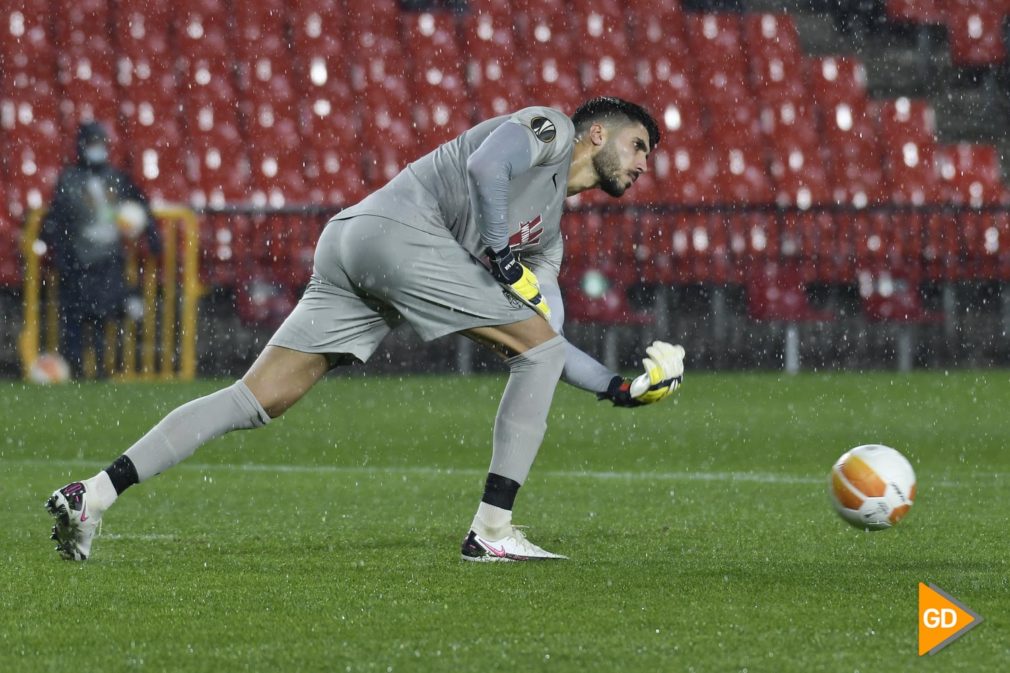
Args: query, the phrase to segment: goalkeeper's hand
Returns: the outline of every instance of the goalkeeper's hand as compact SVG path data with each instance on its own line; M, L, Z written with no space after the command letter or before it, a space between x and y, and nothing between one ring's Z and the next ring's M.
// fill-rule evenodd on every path
M485 251L488 258L491 273L496 280L504 285L515 295L540 313L545 318L549 319L551 314L550 309L542 295L535 274L517 260L513 254L510 247L506 246L503 250L497 252L488 247Z
M682 346L656 341L646 349L647 357L641 360L646 372L633 379L628 379L617 376L610 383L606 392L598 394L599 400L609 399L615 406L628 407L635 407L660 401L675 392L683 381L685 351Z

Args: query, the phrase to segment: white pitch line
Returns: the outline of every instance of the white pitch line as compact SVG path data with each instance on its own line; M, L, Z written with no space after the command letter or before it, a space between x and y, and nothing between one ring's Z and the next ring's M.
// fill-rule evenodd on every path
M533 473L538 477L572 479L643 481L701 481L779 484L826 484L828 476L810 476L760 472L702 471L651 472L635 471L581 471L546 470ZM242 463L211 464L184 462L175 467L191 471L206 472L221 471L267 473L358 475L382 475L461 476L479 478L486 476L486 470L471 468L445 468L422 466L343 466ZM0 464L101 469L105 463L81 459L73 460L46 461L39 459L0 459ZM1010 478L1010 474L995 472L970 474L972 480L983 478L1002 480ZM929 481L929 486L950 487L964 487L964 482L943 479Z
M172 541L178 539L177 535L172 534L136 533L138 534L126 533L99 533L100 536L103 541L110 540L143 541Z

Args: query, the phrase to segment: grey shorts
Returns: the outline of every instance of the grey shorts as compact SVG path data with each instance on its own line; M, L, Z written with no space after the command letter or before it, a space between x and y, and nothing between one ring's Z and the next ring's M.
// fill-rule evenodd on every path
M390 219L369 215L360 215L344 220L332 220L325 228L316 246L312 278L300 301L268 343L298 351L327 354L333 364L367 360L392 328L405 321L426 341L471 328L515 323L537 315L534 310L507 292L446 230L444 235L421 230Z

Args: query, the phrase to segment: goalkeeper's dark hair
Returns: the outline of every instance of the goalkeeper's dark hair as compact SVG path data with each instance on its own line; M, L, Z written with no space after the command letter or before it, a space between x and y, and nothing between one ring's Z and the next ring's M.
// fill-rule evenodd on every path
M649 136L650 149L654 149L658 145L661 136L658 124L646 109L639 105L616 97L595 97L581 104L572 116L572 120L577 136L586 132L593 123L606 121L622 117L629 122L637 122L644 126Z

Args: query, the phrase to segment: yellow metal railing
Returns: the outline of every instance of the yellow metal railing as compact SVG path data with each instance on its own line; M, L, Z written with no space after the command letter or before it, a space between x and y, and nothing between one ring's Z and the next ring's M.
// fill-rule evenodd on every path
M143 315L139 323L126 317L118 324L111 322L106 325L106 374L123 379L193 379L196 371L197 304L204 291L198 276L199 244L199 222L193 210L181 207L163 207L153 209L160 228L163 251L158 259L148 255L140 258L132 248L128 253L125 272L127 283L138 289L144 305ZM29 213L26 220L22 246L25 267L23 297L24 326L19 337L19 350L23 371L27 373L41 352L58 350L58 310L56 289L58 280L54 271L44 268L41 257L45 251L38 241L44 211L36 210ZM121 357L114 357L118 345Z

